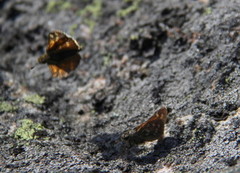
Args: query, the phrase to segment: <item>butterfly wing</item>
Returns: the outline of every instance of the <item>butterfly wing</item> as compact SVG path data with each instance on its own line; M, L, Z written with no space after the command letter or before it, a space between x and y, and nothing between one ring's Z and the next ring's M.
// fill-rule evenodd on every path
M152 141L158 139L158 140L162 140L163 139L164 129L164 125L166 121L167 117L168 111L166 107L162 107L162 108L155 112L153 116L151 117L145 122L133 129L125 131L122 135L122 139L128 141L129 144L130 142L130 145L139 144L143 143L147 141Z
M142 124L136 128L136 134L138 137L138 138L142 139L142 142L155 140L158 139L162 138L164 130L164 122L160 119L158 117L154 117L154 119L149 120L146 122Z
M140 130L145 128L146 127L150 126L151 124L155 124L156 121L159 120L163 121L165 124L168 112L166 107L162 107L162 108L155 112L153 116L148 119L148 120L137 127L136 128L135 127L136 131L140 131Z
M145 122L135 128L136 132L136 134L134 135L138 136L139 139L138 140L142 142L156 140L156 139L160 139L160 141L163 137L164 129L164 125L166 121L167 115L168 114L167 109L166 107L162 107L162 108L155 112L154 115Z
M68 54L74 54L81 50L81 46L77 43L77 41L73 39L73 38L62 32L58 31L54 31L50 33L49 32L48 41L48 45L46 50L47 54L51 57L58 57L59 55Z
M55 77L60 77L60 78L68 76L69 72L75 70L78 65L80 61L81 57L79 54L76 54L72 56L64 59L59 62L56 64L48 64L50 70L54 78Z

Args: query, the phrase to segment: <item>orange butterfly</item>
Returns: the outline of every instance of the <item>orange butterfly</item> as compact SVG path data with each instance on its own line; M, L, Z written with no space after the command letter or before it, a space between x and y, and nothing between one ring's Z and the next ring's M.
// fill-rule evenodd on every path
M166 123L167 117L169 111L166 107L162 107L162 108L155 112L153 116L151 117L145 122L135 128L134 129L125 131L122 136L122 139L126 141L132 145L135 144L139 144L143 143L147 141L152 141L157 139L161 141L163 139L164 135L164 124Z
M75 70L78 65L80 61L81 57L78 53L82 48L77 42L76 40L64 33L59 31L54 31L48 34L48 44L46 50L46 54L43 55L38 58L38 62L42 64L43 64L47 63L53 77L64 77L68 76L69 72Z

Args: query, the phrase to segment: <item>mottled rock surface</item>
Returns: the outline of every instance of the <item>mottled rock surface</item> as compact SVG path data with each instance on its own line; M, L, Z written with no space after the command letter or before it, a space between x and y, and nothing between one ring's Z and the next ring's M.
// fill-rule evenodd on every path
M108 172L240 172L240 155L239 145L240 141L240 69L240 4L238 0L221 1L213 0L142 0L130 1L115 0L101 1L97 0L85 1L72 0L68 1L61 1L1 0L0 5L0 51L1 55L0 74L0 172ZM62 79L52 78L47 65L38 65L31 70L38 57L44 53L47 42L48 33L56 29L63 31L71 35L84 46L84 50L80 52L82 59L78 68L67 77ZM161 106L166 106L172 109L165 127L165 139L131 147L121 140L121 135L125 130L133 128L145 121Z

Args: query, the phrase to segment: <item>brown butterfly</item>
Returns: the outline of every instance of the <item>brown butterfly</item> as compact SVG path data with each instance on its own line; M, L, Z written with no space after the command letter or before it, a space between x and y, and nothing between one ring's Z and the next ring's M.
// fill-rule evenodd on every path
M78 53L82 48L77 42L76 40L64 33L60 31L54 31L49 33L48 38L48 44L46 50L46 54L43 55L38 58L38 62L42 64L43 64L47 63L53 77L64 77L68 76L69 72L75 70L78 65L80 61L81 57Z
M164 135L164 124L166 123L167 117L169 111L166 107L162 107L162 108L155 112L153 116L151 117L145 122L135 128L134 129L125 131L122 136L121 136L123 140L127 141L130 145L139 144L149 141L152 141L157 139L160 141L163 139Z

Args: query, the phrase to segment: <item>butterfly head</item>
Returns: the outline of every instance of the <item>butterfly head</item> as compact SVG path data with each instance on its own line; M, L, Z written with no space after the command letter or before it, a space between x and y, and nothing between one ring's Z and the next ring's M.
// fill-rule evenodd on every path
M127 141L135 134L136 130L134 129L129 129L131 130L127 130L124 132L123 133L121 136L122 139L126 141Z
M48 57L48 55L46 54L43 55L38 58L38 63L44 64L47 63Z
M138 141L138 136L136 135L136 131L135 129L132 129L124 131L122 135L121 134L121 139L131 146L136 145L134 144L142 143Z

